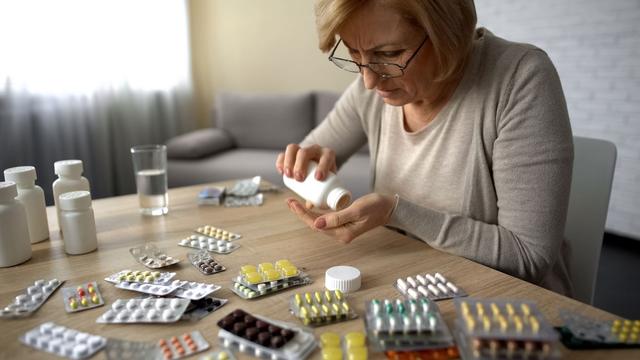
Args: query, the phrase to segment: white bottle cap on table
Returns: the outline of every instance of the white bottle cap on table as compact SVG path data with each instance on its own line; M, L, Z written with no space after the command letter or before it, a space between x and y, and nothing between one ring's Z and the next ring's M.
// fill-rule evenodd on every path
M59 205L61 210L79 210L89 208L91 205L91 194L87 191L75 191L71 192L64 193L59 196Z
M0 201L6 201L11 200L18 196L17 187L14 181L6 181L4 182L0 182Z
M325 274L325 287L329 290L339 290L346 293L357 291L361 285L361 273L357 268L349 266L336 266L328 269Z
M80 176L83 171L83 164L81 160L61 160L63 161L58 161L54 163L54 172L56 175L73 176Z
M4 176L6 181L12 181L18 184L28 184L33 182L37 179L35 168L32 166L21 166L17 167L14 167L4 170Z

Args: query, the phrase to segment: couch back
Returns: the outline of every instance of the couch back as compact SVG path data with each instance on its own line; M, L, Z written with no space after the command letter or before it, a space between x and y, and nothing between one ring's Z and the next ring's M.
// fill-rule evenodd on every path
M295 94L268 94L234 93L226 92L216 95L214 115L217 126L226 130L231 134L237 147L248 148L282 150L290 143L299 143L318 124L324 119L339 97L339 93L324 91Z

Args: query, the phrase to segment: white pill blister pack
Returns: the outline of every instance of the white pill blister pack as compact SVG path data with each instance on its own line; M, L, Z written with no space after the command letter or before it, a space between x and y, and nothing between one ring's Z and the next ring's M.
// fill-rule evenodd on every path
M146 298L144 299L119 299L114 302L109 310L100 316L96 321L99 323L166 323L175 322L179 320L189 304L190 300L177 298Z
M174 280L173 282L165 284L153 284L133 282L123 281L115 285L116 288L134 291L151 295L158 296L164 296L168 295L172 293L181 287L186 282L178 280Z
M441 300L467 296L463 290L454 284L439 273L431 274L419 274L414 276L410 276L406 278L398 278L393 286L408 299L412 299L427 298L431 300Z
M183 239L179 241L178 245L180 246L203 250L205 250L219 254L228 254L234 251L240 247L239 245L228 240L216 239L201 235L190 235L192 236Z
M194 300L199 300L204 298L210 294L220 289L221 286L213 284L202 283L194 282L188 282L184 281L180 287L173 294L174 296L185 299Z
M204 237L212 238L216 240L225 240L232 241L237 240L241 238L241 234L231 232L227 230L210 225L206 225L193 230L197 233L206 236Z
M42 351L48 352L55 355L72 359L85 359L92 356L106 345L107 341L105 338L87 333L77 331L63 326L59 326L52 322L47 322L24 334L20 339L22 343Z
M111 275L104 279L105 281L116 284L123 281L143 283L156 284L165 284L175 277L176 273L174 272L145 271L144 271L123 270Z
M47 280L40 279L36 281L21 294L16 296L13 302L0 310L0 318L7 318L28 316L37 310L60 285L64 282L57 279Z
M170 256L152 244L145 244L145 245L129 249L132 256L141 264L147 267L152 269L156 269L172 265L177 263L181 260Z

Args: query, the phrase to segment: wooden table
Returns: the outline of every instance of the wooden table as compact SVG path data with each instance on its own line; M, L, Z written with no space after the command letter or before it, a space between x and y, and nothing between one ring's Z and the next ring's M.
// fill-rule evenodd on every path
M21 344L17 339L27 331L47 321L105 337L151 342L199 329L214 349L219 348L216 322L235 308L241 308L250 312L293 323L299 323L288 313L288 299L295 289L252 301L242 300L229 289L231 278L236 275L241 265L275 261L286 257L297 266L304 267L314 280L313 284L297 289L307 291L323 289L325 269L337 265L351 265L360 269L363 275L361 290L351 295L350 302L361 316L358 320L317 328L315 332L335 331L341 333L364 329L362 318L365 301L374 298L398 298L400 294L391 286L397 277L429 272L441 272L475 297L492 297L533 300L552 323L559 324L558 308L567 308L603 319L612 319L613 315L465 259L435 250L424 244L384 228L379 228L364 235L348 246L311 230L290 213L284 201L291 193L267 193L262 207L229 208L197 205L196 196L203 186L170 189L170 210L168 215L160 217L144 217L138 214L137 196L132 195L94 201L99 243L97 251L85 255L73 256L64 253L53 208L47 208L52 239L33 245L33 258L20 266L0 269L0 306L5 306L23 289L37 279L54 277L67 282L62 286L72 286L97 279L108 306L120 298L134 298L136 293L118 289L102 279L122 269L144 270L128 252L131 247L152 243L183 260L169 269L178 272L177 279L215 283L224 286L215 295L230 300L222 309L197 322L180 322L168 325L128 324L97 324L95 319L106 311L107 306L68 315L65 311L59 289L31 318L0 320L0 359L46 358L51 356ZM186 254L193 249L177 246L178 240L192 234L193 228L209 224L242 234L241 248L231 254L215 256L228 270L212 276L204 276L187 261ZM570 352L563 348L566 358L640 358L640 351L630 350ZM447 322L452 327L455 315L452 300L437 302ZM313 358L320 358L320 352L316 351ZM95 358L106 357L102 351Z

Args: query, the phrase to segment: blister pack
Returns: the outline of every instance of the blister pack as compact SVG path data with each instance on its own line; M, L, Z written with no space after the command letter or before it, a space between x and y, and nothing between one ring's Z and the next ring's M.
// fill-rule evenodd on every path
M233 207L256 206L261 206L264 201L264 195L261 193L250 196L243 197L233 196L226 196L224 200L224 207Z
M305 325L309 326L319 326L353 319L357 318L357 314L348 303L343 293L339 290L331 291L327 290L323 292L318 291L314 292L298 293L291 296L290 301L290 312Z
M187 308L183 314L180 320L193 321L197 321L203 318L216 311L226 304L229 300L220 298L210 297L206 297L198 300L192 300Z
M141 264L149 268L154 269L162 268L168 266L178 263L180 260L176 258L169 256L166 252L162 251L153 244L147 244L137 247L131 248L129 250L132 256Z
M561 340L565 346L574 349L618 348L625 348L640 347L640 320L634 320L618 319L606 321L596 319L584 316L572 311L564 310L559 313L564 325L559 329L561 336Z
M105 349L106 358L109 360L148 360L161 358L161 353L159 347L153 343L132 341L116 339L108 339Z
M0 310L0 318L8 318L29 316L39 308L60 285L64 282L57 279L47 280L41 279L36 281L30 286L26 288L22 294L16 296L13 302Z
M231 188L227 191L227 195L244 197L253 195L257 193L260 187L261 177L256 175L255 177L236 181Z
M477 358L485 359L504 358L523 358L554 359L560 355L557 346L558 334L546 321L533 302L503 300L505 299L470 299L454 299L455 303L457 318L455 322L456 326L455 332L461 355L464 359Z
M427 298L431 300L440 300L467 296L467 294L460 288L447 279L439 273L431 274L420 274L404 278L397 279L394 285L397 290L409 299Z
M105 338L87 333L77 331L63 326L59 326L52 322L47 322L25 333L19 340L24 344L30 346L36 349L62 357L73 359L85 359L92 356L106 345L107 341Z
M224 266L216 261L205 249L200 251L187 254L189 260L193 266L197 268L200 272L206 275L210 275L227 270Z
M181 298L193 300L199 300L220 289L221 286L213 284L202 283L196 282L191 282L183 281L181 285L173 294L175 296Z
M313 282L311 278L304 273L300 272L300 275L294 278L290 278L283 281L277 281L272 284L260 284L254 287L250 287L246 285L233 281L231 289L235 294L244 299L253 299L275 293L293 287L310 284Z
M179 241L178 245L181 246L186 247L213 252L219 254L228 254L234 251L241 246L236 243L232 242L228 240L216 239L204 236L191 235L191 236L183 239Z
M115 287L121 289L129 290L156 296L165 296L170 294L177 290L187 282L185 281L175 280L171 283L159 284L154 284L122 281L116 284Z
M104 300L100 292L97 282L93 281L76 287L63 287L61 290L66 312L76 312L90 309L104 305Z
M234 281L254 289L259 290L258 285L264 284L274 286L279 282L283 282L289 279L300 277L301 273L298 268L285 259L275 261L275 264L267 262L259 264L257 267L253 265L247 265L241 266L240 273L238 277Z
M236 360L236 359L232 352L227 350L221 349L223 350L219 350L209 353L208 353L200 357L199 360Z
M174 336L169 339L160 339L157 343L158 346L162 355L159 360L179 359L207 350L210 346L199 331L192 331L192 332L184 334L180 336Z
M397 299L393 300L387 299L381 300L375 299L365 303L366 315L365 322L370 344L373 348L379 351L406 351L430 349L446 349L454 346L453 338L435 302L425 298L405 300Z
M223 187L207 187L200 191L198 195L198 205L210 205L217 206L221 205L224 197L226 189Z
M105 281L116 284L123 281L153 284L164 284L170 281L176 274L175 272L142 271L123 270L119 272L111 275L104 279Z
M228 348L233 348L252 356L269 358L273 360L305 359L316 348L316 342L312 333L303 329L278 322L258 316L252 315L238 308L216 323L220 328L218 337L222 345Z
M99 323L166 323L178 321L181 317L189 304L190 300L177 298L146 298L144 299L119 299L114 302L109 310L100 316L96 321Z
M347 333L342 339L337 333L329 332L325 332L320 337L321 351L323 360L366 360L368 356L368 351L366 341L366 335L362 332L355 332Z
M217 240L223 240L232 241L240 239L242 236L239 234L228 231L227 230L210 225L206 225L197 228L193 231L206 237L211 238Z

